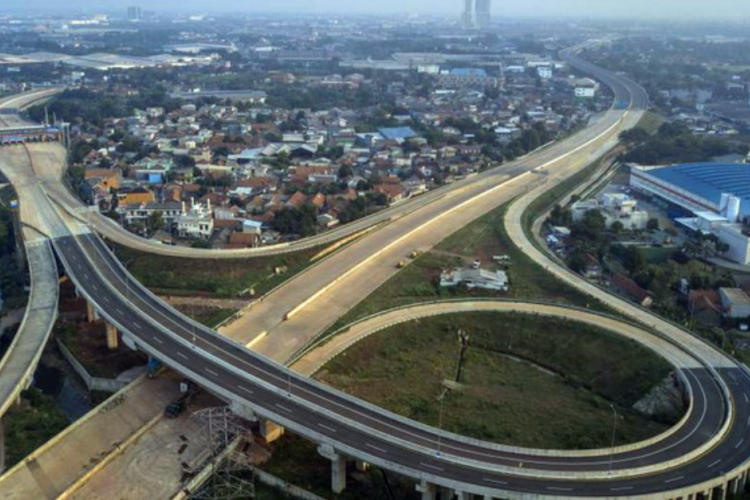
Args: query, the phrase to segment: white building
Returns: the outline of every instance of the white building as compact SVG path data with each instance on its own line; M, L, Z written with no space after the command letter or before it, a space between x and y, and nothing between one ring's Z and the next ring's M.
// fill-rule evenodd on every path
M606 224L609 228L614 222L620 222L626 230L642 230L646 228L650 217L647 211L638 210L637 201L629 196L621 193L605 193L598 200L592 199L576 202L571 207L573 219L576 223L584 217L585 213L591 210L599 210L605 218Z
M574 81L574 93L577 98L594 98L598 89L598 83L590 78L585 78Z
M477 288L489 290L504 291L508 291L509 286L507 275L504 271L491 271L480 269L459 269L461 268L442 273L440 279L440 287L454 287L462 283L466 285L469 289Z
M724 311L725 316L731 318L745 318L750 317L750 299L742 289L736 288L720 288L719 293Z
M211 210L210 200L206 205L193 203L189 212L183 202L181 214L175 219L179 236L183 238L198 239L209 239L213 233L214 226L214 222Z

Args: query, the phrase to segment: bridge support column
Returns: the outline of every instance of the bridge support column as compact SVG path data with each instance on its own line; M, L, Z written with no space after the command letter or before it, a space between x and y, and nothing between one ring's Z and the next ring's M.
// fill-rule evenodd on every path
M270 443L276 441L284 435L285 431L284 427L281 426L271 421L266 419L260 421L260 433L267 443Z
M730 481L728 485L731 485L731 492L733 496L737 496L740 491L740 486L742 475L741 475L736 478Z
M355 463L355 467L357 471L362 472L366 472L370 469L370 464L364 461L360 460L356 460Z
M0 475L5 472L5 440L3 420L4 419L0 418Z
M332 492L338 494L344 491L346 487L346 458L336 452L332 446L328 445L320 445L318 448L318 453L331 461L331 486Z
M744 471L740 478L740 493L744 493L746 489L747 485L747 483L748 471Z
M727 492L729 485L729 483L725 483L719 487L719 493L718 500L726 500L727 496Z
M466 492L458 491L457 491L455 495L456 500L470 500L472 499L472 495Z
M436 485L423 480L420 484L417 485L416 490L422 493L421 498L423 500L436 500L437 489Z
M113 325L107 322L106 327L107 347L111 350L117 349L119 346L119 338L117 328Z
M91 302L87 301L87 319L89 323L93 323L99 319L99 315L94 306Z

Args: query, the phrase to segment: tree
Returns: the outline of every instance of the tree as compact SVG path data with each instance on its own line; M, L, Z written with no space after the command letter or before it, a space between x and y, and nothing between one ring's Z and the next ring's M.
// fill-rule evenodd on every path
M191 157L187 155L178 155L173 158L176 168L194 168L197 162Z
M614 234L618 234L625 230L623 223L619 221L615 221L610 225L610 229Z
M338 178L340 179L344 179L348 178L353 177L354 173L353 168L349 165L343 165L339 168L338 173Z
M164 228L164 224L163 217L162 213L158 211L153 211L149 216L147 222L147 230L149 234L153 234L160 230Z

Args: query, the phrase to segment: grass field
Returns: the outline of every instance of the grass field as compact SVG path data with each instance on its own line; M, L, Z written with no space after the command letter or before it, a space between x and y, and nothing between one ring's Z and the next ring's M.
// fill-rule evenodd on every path
M114 249L117 256L135 277L155 293L192 296L199 295L221 298L235 297L249 289L254 289L256 297L264 294L312 264L312 259L321 249L314 249L271 257L223 260L174 258L150 254L119 246ZM276 268L285 268L284 272L276 274Z
M635 342L589 326L557 319L518 314L468 313L420 320L393 327L361 342L328 364L316 378L348 393L430 425L438 426L440 409L438 398L444 389L444 380L454 380L458 356L457 329L466 329L471 337L462 379L462 389L449 392L443 403L443 428L460 434L511 445L564 449L583 449L609 446L613 423L611 403L618 409L617 443L626 443L641 440L665 430L666 426L636 414L629 408L672 370L668 363Z
M593 299L562 282L547 272L512 244L505 230L503 221L508 205L503 205L450 236L433 250L421 256L375 291L332 326L330 333L368 315L399 306L439 299L458 298L499 298L529 300L546 300L604 311L608 310ZM469 263L478 258L482 261L485 268L493 268L492 259L493 255L508 255L512 259L508 271L510 290L506 292L441 288L437 285L441 270Z
M389 499L382 473L374 468L363 474L350 469L348 473L346 490L338 495L331 493L331 462L317 453L316 445L310 441L291 435L286 435L272 445L273 455L270 461L261 467L265 471L327 499L344 500ZM417 500L422 497L416 492L414 482L387 472L389 484L399 500ZM285 498L282 496L270 496L270 498Z

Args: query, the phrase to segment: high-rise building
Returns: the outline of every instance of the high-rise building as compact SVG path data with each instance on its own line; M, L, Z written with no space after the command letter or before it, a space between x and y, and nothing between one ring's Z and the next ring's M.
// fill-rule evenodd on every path
M133 21L137 21L141 20L141 8L138 6L129 6L127 9L127 14L128 20Z
M485 29L490 26L491 18L491 0L463 0L463 8L461 21L463 29Z
M474 14L473 10L474 0L463 0L464 6L461 21L463 29L472 29L474 26Z
M489 28L491 20L491 0L476 0L475 7L475 24L477 28L481 29L485 29Z

